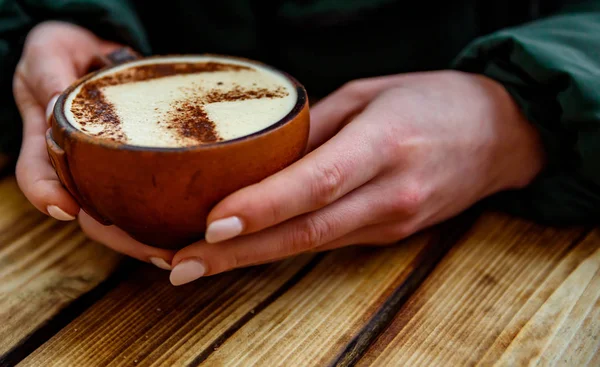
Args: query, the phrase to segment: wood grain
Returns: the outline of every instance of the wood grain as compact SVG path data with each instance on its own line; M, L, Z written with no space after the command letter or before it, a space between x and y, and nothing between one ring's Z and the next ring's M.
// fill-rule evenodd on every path
M544 366L562 364L572 366L599 365L590 363L594 355L598 353L600 345L600 230L592 233L559 264L525 306L537 305L540 298L545 298L546 289L554 289L550 295L521 329L498 359L498 365L521 365L532 364ZM486 356L489 360L496 359L496 356ZM576 267L572 267L573 262L579 263Z
M168 280L168 273L150 266L144 266L24 360L22 366L67 366L176 365L177 361L193 359L207 350L212 352L222 335L231 335L245 322L261 310L265 303L271 303L273 295L277 296L300 279L319 259L309 255L273 264L238 270L211 277L180 287L172 287Z
M332 360L362 328L390 295L419 265L415 260L428 241L428 236L419 236L402 245L383 249L347 249L335 251L327 256L311 273L243 327L205 361L206 365L229 366L292 366L323 365Z
M470 221L451 221L445 226L421 233L397 245L383 248L349 248L322 254L308 254L277 263L238 270L200 280L182 287L171 287L167 272L129 260L126 269L110 278L115 282L96 286L113 273L123 257L86 239L74 223L59 223L39 213L20 194L13 178L0 180L0 323L0 367L22 359L21 366L272 366L362 365L385 366L454 365L511 366L530 365L599 366L600 358L600 229L590 231L582 228L553 229L494 213L486 213L472 226ZM68 309L90 295L90 290L106 289L85 306ZM70 313L48 334L41 332L65 312Z
M274 264L239 270L204 279L180 288L171 287L165 275L150 268L145 269L126 281L23 361L22 366L55 365L115 366L128 365L146 366L249 365L304 365L332 361L363 328L397 288L426 261L431 250L433 233L423 233L395 246L386 248L350 248L319 255L309 255Z
M108 277L118 264L121 257L112 251L89 240L82 234L75 222L69 223L59 222L40 213L26 200L19 190L14 178L9 177L0 180L0 365L8 363L14 358L13 354L27 343L31 335L45 325L62 310L79 297L91 290Z
M419 366L444 365L484 365L515 366L564 361L569 366L584 365L597 355L599 346L600 322L598 318L600 290L598 283L600 264L600 236L597 230L581 241L584 229L551 229L497 214L486 214L459 245L455 246L422 286L405 305L388 329L371 347L358 364L362 366L401 365Z

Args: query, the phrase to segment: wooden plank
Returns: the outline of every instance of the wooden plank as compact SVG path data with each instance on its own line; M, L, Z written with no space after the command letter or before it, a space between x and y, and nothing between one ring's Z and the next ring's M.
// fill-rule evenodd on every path
M397 246L382 249L350 248L325 254L303 256L278 263L240 270L206 278L180 288L171 287L163 274L148 268L125 282L69 325L25 360L22 366L35 366L48 364L106 366L136 365L168 366L280 364L304 365L312 361L331 361L363 328L397 288L424 262L433 262L431 253L437 251L443 255L443 250L430 247L440 241L439 232L421 234Z
M194 366L203 362L207 365L251 365L255 362L268 365L274 360L309 360L343 347L355 331L359 330L390 292L415 266L412 262L426 241L425 237L404 246L378 251L374 249L346 249L328 255L318 262L313 270L303 274L275 298L270 296L281 288L304 268L307 259L302 258L271 265L236 271L201 280L181 288L171 287L164 276L150 268L118 287L25 360L22 366L57 365L115 366L135 365L140 366ZM240 326L226 338L221 337L236 323ZM257 308L266 298L271 298L262 310ZM246 314L253 316L240 323Z
M354 337L339 353L335 359L326 362L331 365L339 366L355 365L360 358L374 341L388 326L406 301L429 275L448 251L467 231L480 214L480 207L474 207L461 215L437 226L428 232L432 235L427 246L425 246L414 262L416 266L412 272L396 287L388 298L382 304L377 311Z
M39 213L22 195L13 176L0 180L0 365L14 359L14 353L22 353L22 348L35 348L27 345L33 333L39 330L81 295L85 294L107 278L119 263L121 257L111 250L89 240L80 231L77 224L60 222Z
M590 234L582 244L574 250L580 253L569 254L532 297L545 298L544 292L552 282L563 278L567 272L565 268L571 268L569 263L580 255L582 260L558 286L554 291L516 335L497 361L501 365L519 365L532 364L544 366L562 364L570 366L585 366L589 363L600 346L600 230ZM496 359L496 356L489 355L487 360ZM536 303L535 299L528 304ZM589 254L592 249L596 250Z
M586 231L579 228L552 229L497 214L488 214L481 218L468 237L452 250L422 286L405 305L388 329L371 347L358 364L362 366L401 365L419 366L440 365L485 365L516 366L557 361L572 360L566 365L585 365L597 352L599 345L600 324L598 320L600 289L598 285L598 270L600 266L600 239L598 230L581 241Z
M379 309L381 305L391 294L419 266L418 255L428 242L428 236L420 236L403 245L382 249L343 249L330 254L309 274L293 288L249 322L204 361L205 365L242 366L267 366L286 365L290 366L323 365L335 358Z
M242 269L211 277L180 287L170 286L167 273L151 266L145 266L95 304L22 362L22 366L104 366L165 364L175 365L175 361L190 359L206 350L213 350L215 342L234 333L247 319L251 318L275 298L298 281L321 258L307 255L274 264Z

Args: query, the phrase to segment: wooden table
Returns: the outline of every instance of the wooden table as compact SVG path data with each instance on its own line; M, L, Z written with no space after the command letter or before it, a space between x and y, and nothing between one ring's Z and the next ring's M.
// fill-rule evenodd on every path
M80 231L76 223L60 223L37 212L20 193L13 177L0 179L0 365L44 366L275 366L320 366L335 365L386 366L523 365L600 366L600 231L595 228L547 228L498 213L474 210L389 248L349 248L321 254L308 254L278 263L243 269L204 279L182 287L171 287L167 272L124 258L89 240Z

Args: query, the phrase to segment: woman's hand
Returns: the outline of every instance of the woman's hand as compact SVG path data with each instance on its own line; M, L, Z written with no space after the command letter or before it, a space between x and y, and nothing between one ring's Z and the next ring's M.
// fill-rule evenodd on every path
M163 268L167 268L172 256L172 252L143 245L136 242L115 227L104 227L80 210L78 204L61 184L54 169L51 164L46 150L45 133L49 127L48 119L58 95L78 78L86 74L96 57L107 54L123 46L100 39L87 30L71 24L56 22L46 22L35 27L28 36L21 59L16 69L13 82L13 91L23 122L23 142L16 169L17 178L20 188L28 199L38 210L57 219L66 221L73 220L79 215L80 223L89 236L121 252L145 261L150 261Z
M457 72L444 71L383 77L351 82L316 105L311 113L310 153L296 163L259 183L237 191L218 204L210 213L206 239L179 251L172 260L171 283L177 285L240 267L268 262L309 251L317 251L358 244L390 244L459 213L483 198L500 191L525 187L540 172L544 162L543 151L538 134L521 113L514 102L501 85L485 77Z

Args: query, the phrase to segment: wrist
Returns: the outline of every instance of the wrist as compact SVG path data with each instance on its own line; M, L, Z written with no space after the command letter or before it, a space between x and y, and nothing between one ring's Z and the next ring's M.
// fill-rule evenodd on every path
M494 124L493 128L497 133L492 146L491 176L494 182L489 186L494 189L492 193L507 190L520 189L529 185L542 171L546 162L546 157L542 140L538 130L527 118L515 100L501 83L484 76L478 76L486 86L486 90L491 101L492 108L490 122Z

